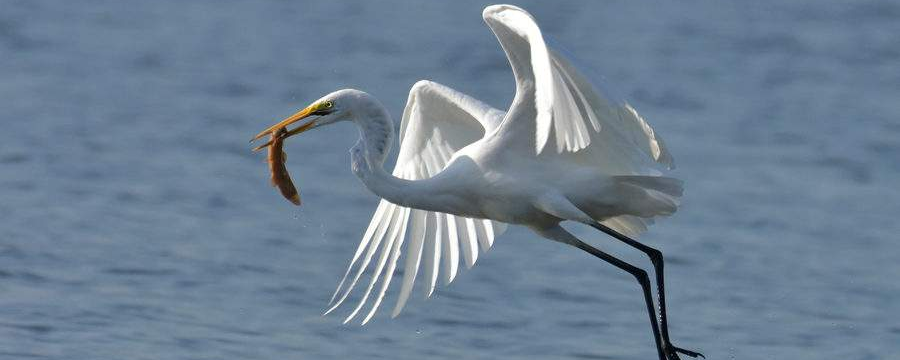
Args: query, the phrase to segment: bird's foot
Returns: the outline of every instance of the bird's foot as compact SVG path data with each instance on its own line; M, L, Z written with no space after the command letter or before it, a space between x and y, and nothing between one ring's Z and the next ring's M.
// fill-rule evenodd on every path
M665 346L665 350L667 357L671 360L680 360L678 353L684 354L693 358L700 357L705 359L704 355L698 352L688 350L676 347L670 343Z

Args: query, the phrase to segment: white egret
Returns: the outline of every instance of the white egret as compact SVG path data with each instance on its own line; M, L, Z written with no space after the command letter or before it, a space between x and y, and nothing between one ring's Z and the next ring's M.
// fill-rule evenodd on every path
M430 81L419 81L412 87L401 121L399 156L392 174L382 167L393 141L394 126L385 108L371 94L349 88L331 93L257 135L254 140L306 118L308 122L286 133L285 137L341 121L351 121L358 127L361 138L351 149L352 170L367 188L382 198L326 314L343 303L376 257L371 279L361 299L344 322L354 319L370 299L380 279L381 283L361 323L369 321L380 306L392 278L405 242L405 271L393 317L404 307L418 274L428 296L433 292L440 272L447 284L456 277L460 256L470 268L508 224L522 224L547 239L577 247L633 275L641 285L660 359L677 359L679 353L695 357L701 354L673 346L668 335L661 252L634 240L655 218L676 212L683 182L662 174L672 166L672 158L660 138L632 107L605 99L561 54L546 45L533 16L516 6L494 4L483 11L484 20L497 37L510 62L516 82L515 98L506 113L450 88ZM660 316L657 320L647 272L584 243L559 225L565 220L587 224L649 255L655 269Z

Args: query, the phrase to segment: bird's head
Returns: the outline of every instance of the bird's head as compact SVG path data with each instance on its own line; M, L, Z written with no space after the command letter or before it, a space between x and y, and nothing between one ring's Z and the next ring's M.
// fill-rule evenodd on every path
M273 133L277 129L287 127L307 118L306 122L293 129L289 129L282 138L286 138L318 127L352 119L359 104L366 98L370 97L367 93L352 89L344 89L330 93L315 101L310 105L254 136L251 142ZM269 146L272 142L268 142L254 149L258 150Z

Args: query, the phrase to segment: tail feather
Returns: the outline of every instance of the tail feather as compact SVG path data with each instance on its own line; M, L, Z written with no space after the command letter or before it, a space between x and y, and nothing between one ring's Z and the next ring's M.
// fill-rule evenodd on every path
M628 215L619 215L600 221L605 225L628 236L635 237L646 230L653 222L653 216L667 216L672 214L676 211L679 204L679 198L683 193L683 181L669 177L632 175L630 176L615 176L614 181L629 195L626 207Z
M625 176L614 176L615 180L620 183L626 183L635 185L648 190L654 190L675 198L682 196L683 192L683 181L675 178L659 176L623 175Z

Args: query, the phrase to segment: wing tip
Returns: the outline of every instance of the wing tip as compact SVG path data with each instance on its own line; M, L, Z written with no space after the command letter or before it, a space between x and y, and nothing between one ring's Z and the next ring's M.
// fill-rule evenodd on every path
M398 308L395 308L392 312L390 316L392 320L393 319L396 318L401 312L402 311L402 307Z
M496 4L485 7L482 13L482 17L485 22L490 28L494 29L494 25L499 24L504 24L506 19L506 15L512 15L514 21L522 18L516 19L517 15L524 15L527 20L534 26L534 30L537 30L538 34L540 33L540 29L537 25L536 19L527 11L515 5L503 4ZM504 26L509 26L509 24L505 24Z
M379 255L373 277L357 305L347 316L342 318L342 323L347 324L359 319L361 327L373 320L385 298L387 289L393 277L404 238L408 235L421 239L423 247L427 236L437 245L445 238L424 231L435 224L447 226L452 223L438 220L441 216L435 215L434 223L428 221L428 214L418 214L410 209L405 209L406 215L413 218L405 217L398 229L385 232L391 244L369 244L370 251L373 245L378 247L382 252L390 250L391 256L385 259L383 253ZM468 269L475 264L479 256L479 244L483 241L489 248L497 236L503 232L504 228L501 223L486 220L482 223L469 219L464 222L454 220L453 225L461 226L461 231L468 236L472 261L464 263ZM404 271L404 287L401 291L398 300L390 314L390 318L395 318L401 314L412 290L418 268L424 248L420 248L414 253L407 253L407 256L413 256L411 273ZM340 295L333 296L322 316L327 316L343 304L358 281L355 276L352 282L346 287L339 286L337 293L342 289L346 291ZM435 263L430 265L434 270L428 274L424 287L426 300L435 294L437 279L440 273L437 268L442 262L435 258ZM445 285L451 284L459 274L460 257L467 258L458 252L454 260L445 258L443 263L449 267L445 272ZM424 228L409 234L406 230L410 220L427 220ZM364 312L362 310L369 302L371 295L375 295L374 304ZM372 264L364 259L360 269L366 269ZM381 286L378 292L374 292L374 284L381 280ZM458 235L458 241L465 240ZM415 242L410 241L410 247ZM412 276L408 281L406 276Z
M426 90L431 87L435 86L439 84L427 79L421 79L416 82L411 86L410 91L411 94L421 91Z
M527 12L521 8L513 5L505 4L493 4L495 5L490 5L484 8L482 14L483 19L487 20L506 10L520 11L527 14Z

